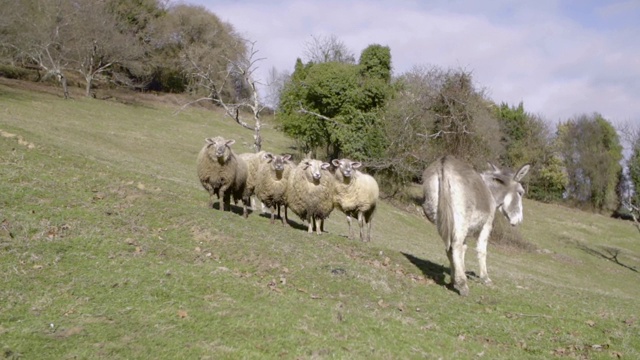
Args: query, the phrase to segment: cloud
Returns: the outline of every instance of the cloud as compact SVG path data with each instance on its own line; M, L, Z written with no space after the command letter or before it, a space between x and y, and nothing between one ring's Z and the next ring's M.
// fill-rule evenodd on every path
M434 65L444 68L461 68L473 72L476 83L485 88L493 101L516 104L523 100L526 110L540 115L551 122L564 121L578 114L598 112L615 124L629 122L640 125L640 42L636 39L640 31L640 7L636 1L607 2L594 0L576 1L545 0L525 3L513 0L482 1L468 0L414 1L341 1L337 0L321 1L220 1L192 0L188 3L204 5L223 20L233 25L237 31L256 43L260 56L265 58L258 73L265 81L267 72L273 67L281 71L292 71L296 58L303 56L305 45L313 36L335 35L353 51L357 58L362 50L372 43L390 46L395 75L411 70L414 65Z

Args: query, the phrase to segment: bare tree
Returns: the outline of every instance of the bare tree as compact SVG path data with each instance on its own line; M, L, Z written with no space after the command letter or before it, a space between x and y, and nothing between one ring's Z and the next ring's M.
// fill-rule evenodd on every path
M249 47L245 56L235 59L220 55L226 60L226 67L215 72L215 68L209 61L198 62L187 53L185 55L191 66L191 77L195 79L197 86L207 90L208 95L186 105L205 100L214 102L223 108L226 114L241 126L254 132L254 147L256 152L260 151L262 142L261 131L262 122L259 114L265 107L260 100L258 88L259 81L253 76L258 67L258 63L265 59L257 57L258 52L255 48L255 42L248 42ZM234 86L236 93L235 99L229 99L225 94L225 90L231 82ZM251 113L253 125L246 120L244 113L247 109ZM217 72L223 72L223 77L212 76ZM244 43L238 45L244 47Z
M119 30L118 22L115 14L108 9L106 1L88 1L78 3L76 7L76 17L70 25L73 30L69 33L72 37L69 41L69 65L83 76L85 80L85 95L90 97L93 83L100 75L109 70L116 64L126 65L143 57L143 49L135 39L134 34Z
M354 64L356 61L354 53L348 49L344 42L340 41L335 35L330 35L328 36L312 36L310 40L305 43L304 58L309 62L317 63L334 62L339 62L343 63Z
M5 0L6 4L2 4L11 8L12 17L7 26L11 31L4 32L2 41L5 47L10 47L17 61L28 67L33 67L44 72L43 80L54 76L62 86L65 99L69 96L66 77L64 73L69 64L69 43L72 21L75 17L77 11L70 1L44 1L40 0L10 1Z
M279 104L282 92L285 86L290 80L291 74L285 71L285 72L278 71L275 67L272 67L268 74L267 84L265 90L264 100L266 104L276 110Z

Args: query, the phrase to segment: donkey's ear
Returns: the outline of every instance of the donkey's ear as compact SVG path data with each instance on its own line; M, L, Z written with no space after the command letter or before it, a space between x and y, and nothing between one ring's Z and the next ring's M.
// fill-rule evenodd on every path
M527 174L530 169L530 165L529 164L525 164L518 170L514 176L515 181L519 181L518 182Z
M495 172L501 172L501 169L492 163L491 162L487 162L488 165L491 170Z

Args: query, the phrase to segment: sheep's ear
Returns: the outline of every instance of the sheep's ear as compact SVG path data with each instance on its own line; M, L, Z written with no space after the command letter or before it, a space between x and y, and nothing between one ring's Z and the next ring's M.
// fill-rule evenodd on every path
M361 167L362 165L362 163L360 162L351 162L351 164L352 168L357 169Z
M321 168L321 169L328 170L331 166L331 164L327 163L322 163Z
M273 161L273 154L272 154L268 152L263 155L263 159L267 160L269 162Z
M226 146L230 146L234 144L235 142L234 138L226 141Z
M303 161L301 164L303 165L303 169L305 170L312 165L311 164L309 161Z
M491 162L487 162L488 166L490 167L492 171L497 172L501 172L501 169L492 163Z
M206 138L205 141L207 144L214 144L214 140L211 138Z
M332 164L336 167L340 167L340 160L338 159L334 159L333 161L332 159Z
M283 160L286 161L290 161L291 159L291 154L284 154L283 156Z
M529 164L525 164L518 170L514 176L515 181L519 182L528 172L530 170L530 166Z

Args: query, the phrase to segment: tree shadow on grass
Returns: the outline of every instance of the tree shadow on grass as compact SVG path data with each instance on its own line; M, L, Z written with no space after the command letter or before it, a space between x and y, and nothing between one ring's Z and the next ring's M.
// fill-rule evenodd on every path
M600 249L591 248L584 244L578 243L577 246L579 249L589 254L594 256L603 258L632 271L638 273L639 271L634 267L625 264L621 262L618 258L622 251L619 249L612 247L604 246L600 246Z

